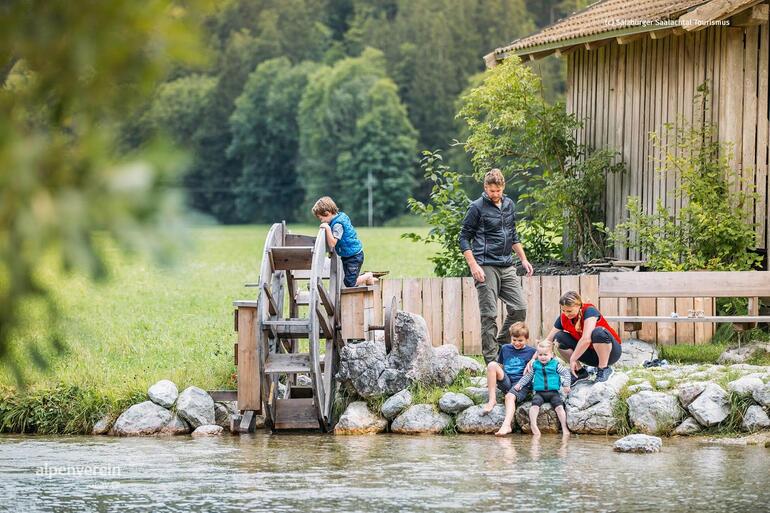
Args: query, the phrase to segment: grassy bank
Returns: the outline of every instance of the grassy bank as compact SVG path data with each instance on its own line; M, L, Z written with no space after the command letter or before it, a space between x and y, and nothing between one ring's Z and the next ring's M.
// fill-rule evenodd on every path
M244 288L244 284L257 281L262 249L268 226L216 227L194 228L190 246L173 268L162 268L146 260L126 255L105 243L111 277L106 283L94 284L81 277L48 276L55 284L58 305L66 320L67 355L57 358L47 354L52 366L46 371L38 370L22 347L27 340L42 341L45 329L32 321L14 343L11 356L27 375L29 385L25 395L18 394L16 381L7 366L0 371L0 427L18 427L49 432L75 432L101 411L118 410L127 402L145 393L149 385L160 379L172 379L180 389L193 385L208 389L234 387L232 300L257 297L254 289ZM427 228L361 228L359 232L366 251L365 269L389 270L394 277L432 276L431 248L399 238L404 231L427 232ZM289 226L296 233L315 234L316 226ZM41 405L51 418L40 418Z

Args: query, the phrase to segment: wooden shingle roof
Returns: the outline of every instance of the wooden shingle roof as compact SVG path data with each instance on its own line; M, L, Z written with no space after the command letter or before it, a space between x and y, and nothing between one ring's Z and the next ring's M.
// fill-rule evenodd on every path
M495 50L493 54L524 53L523 49L565 46L574 40L634 27L640 30L653 30L658 27L650 25L645 27L644 23L678 19L683 14L701 5L709 2L709 0L601 0L531 35L517 40L508 45Z

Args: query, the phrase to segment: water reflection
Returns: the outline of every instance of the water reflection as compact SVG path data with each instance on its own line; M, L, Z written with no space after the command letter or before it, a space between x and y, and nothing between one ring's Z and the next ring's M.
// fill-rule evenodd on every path
M663 452L652 455L620 454L611 451L612 439L599 437L544 435L538 439L528 435L507 436L410 437L391 435L344 437L296 434L254 435L210 439L172 438L121 439L98 437L45 438L12 436L0 438L0 511L241 511L443 511L584 511L655 511L676 509L718 511L746 508L761 509L770 502L770 462L765 448L706 446L691 440L665 440ZM98 472L105 468L119 469L119 473Z

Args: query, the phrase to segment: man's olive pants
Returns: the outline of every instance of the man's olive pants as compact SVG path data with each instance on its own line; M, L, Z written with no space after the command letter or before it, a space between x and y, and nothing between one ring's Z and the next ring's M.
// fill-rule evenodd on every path
M505 267L487 266L481 266L485 274L485 281L475 283L478 295L481 323L482 352L486 363L497 359L500 344L510 343L509 328L515 321L525 321L527 306L523 291L514 266ZM498 298L505 302L507 313L503 325L498 333L496 321L497 316Z

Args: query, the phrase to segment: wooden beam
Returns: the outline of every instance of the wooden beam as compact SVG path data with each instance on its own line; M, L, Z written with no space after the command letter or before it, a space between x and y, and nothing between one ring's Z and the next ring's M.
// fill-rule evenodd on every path
M673 34L674 30L673 28L667 28L665 29L657 30L650 32L650 37L655 40L662 39L669 36L669 35Z
M484 62L487 69L491 69L497 66L498 62L497 55L494 51L487 54L483 57Z
M278 315L278 306L267 284L264 283L262 288L268 300L268 305L269 313L272 317Z
M613 40L611 39L603 39L601 40L600 40L589 42L584 43L584 48L589 51L594 50L607 45L608 44Z
M770 272L762 271L723 272L717 271L707 271L705 272L687 272L603 273L599 275L599 297L605 298L614 297L666 297L670 298L681 297L751 297L765 295L770 288Z
M582 48L583 48L583 46L578 44L579 45L575 45L563 48L557 49L554 53L555 57L560 57L569 55Z
M637 33L639 34L634 34L616 37L616 40L619 45L625 45L640 39L644 37L646 33Z
M700 30L708 27L707 22L720 20L728 17L762 1L763 0L712 0L685 14L679 17L680 26L684 28L688 32Z
M324 308L329 316L334 316L334 312L335 306L326 290L322 284L319 279L317 286L320 302L322 303Z
M322 331L322 336L327 339L332 339L334 335L334 330L332 326L327 317L321 309L317 307L316 311L319 322L320 327Z
M737 27L744 27L760 25L769 21L770 4L765 3L765 4L756 5L746 10L741 12L730 18L730 26Z

